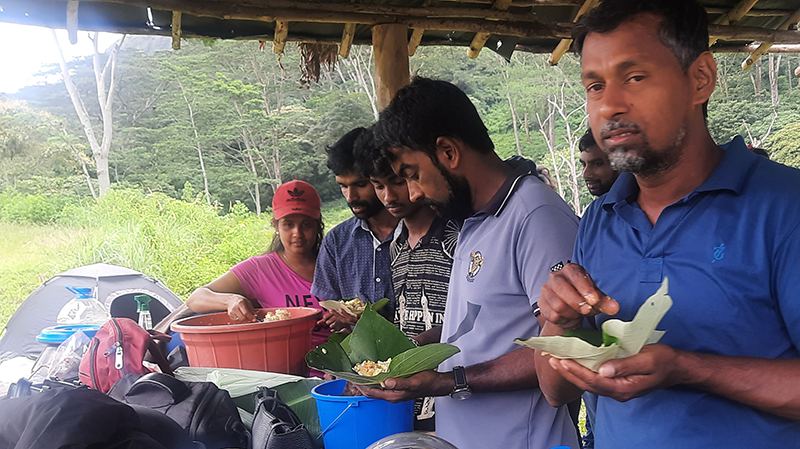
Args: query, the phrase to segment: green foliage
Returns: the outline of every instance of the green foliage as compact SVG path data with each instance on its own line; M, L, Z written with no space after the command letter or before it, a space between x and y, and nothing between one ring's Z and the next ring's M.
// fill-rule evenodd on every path
M769 146L772 150L771 156L773 160L794 167L800 167L800 121L790 124L772 135L769 140Z

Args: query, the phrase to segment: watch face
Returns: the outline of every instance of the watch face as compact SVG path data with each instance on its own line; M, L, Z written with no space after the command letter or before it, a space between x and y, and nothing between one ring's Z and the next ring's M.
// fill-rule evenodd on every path
M452 392L451 395L452 398L458 400L463 400L467 399L472 396L472 392L468 389L462 389L464 390L460 390Z

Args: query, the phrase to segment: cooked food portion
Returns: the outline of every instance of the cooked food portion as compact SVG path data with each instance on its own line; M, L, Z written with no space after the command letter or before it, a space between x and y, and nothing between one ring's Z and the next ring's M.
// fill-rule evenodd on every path
M355 298L344 302L344 306L345 304L351 312L355 315L360 315L364 312L366 304L359 298Z
M381 362L381 361L376 362L368 360L362 362L357 364L353 368L353 370L360 375L369 377L373 377L381 373L389 372L389 366L391 362L391 357L385 361Z
M282 309L278 309L274 312L267 312L261 322L271 322L278 321L286 319L291 318L291 314L288 310Z

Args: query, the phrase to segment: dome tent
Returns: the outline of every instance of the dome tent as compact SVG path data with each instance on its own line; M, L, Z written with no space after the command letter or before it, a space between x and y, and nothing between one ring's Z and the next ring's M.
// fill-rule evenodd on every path
M143 294L151 297L150 310L155 324L184 302L161 282L134 270L114 265L99 263L65 271L47 280L26 298L6 324L0 343L0 361L18 356L35 357L46 347L34 338L43 328L56 325L57 316L62 307L75 296L65 286L93 288L97 299L106 306L113 317L126 317L136 320L138 316L134 296Z

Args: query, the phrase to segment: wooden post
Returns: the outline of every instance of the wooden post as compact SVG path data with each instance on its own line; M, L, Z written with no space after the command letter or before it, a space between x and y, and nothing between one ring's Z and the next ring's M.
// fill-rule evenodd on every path
M569 49L573 39L562 39L559 43L556 48L551 54L548 63L552 66L557 65L561 58ZM599 2L599 0L586 0L577 13L573 20L575 22L583 15L595 8Z
M340 45L339 54L342 58L347 58L349 55L350 48L353 42L355 34L357 23L346 23L344 27L343 33L342 40Z
M180 49L180 44L182 21L182 12L178 11L173 11L172 18L172 27L171 31L172 39L172 47L175 51Z
M288 33L288 21L276 21L276 24L274 32L273 45L273 52L276 54L282 54L285 46Z
M378 109L382 110L388 105L396 92L410 82L409 69L408 44L408 27L404 24L385 24L372 26L372 38L375 62L375 79Z

